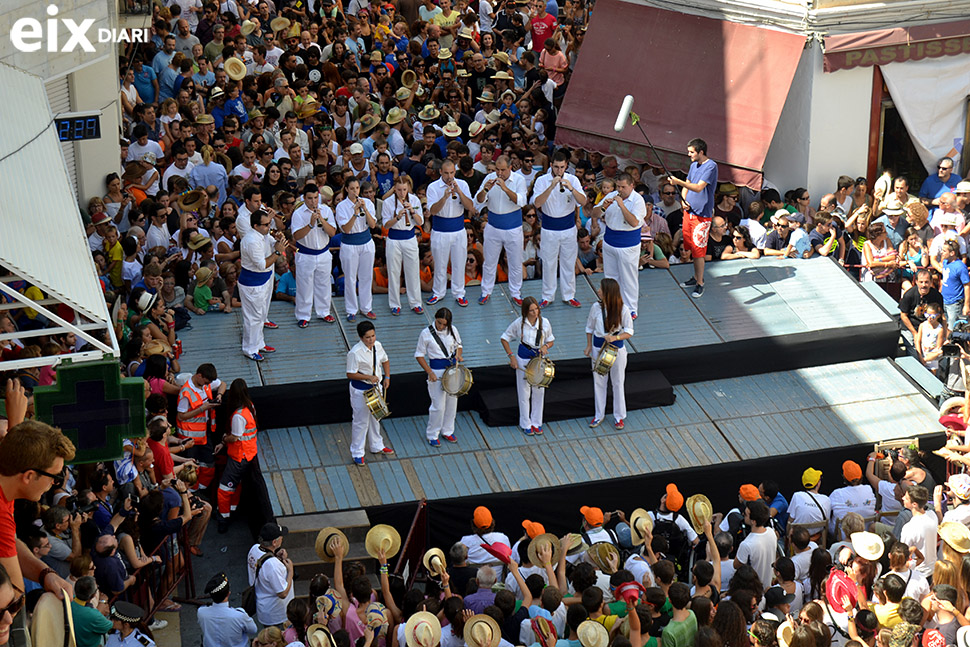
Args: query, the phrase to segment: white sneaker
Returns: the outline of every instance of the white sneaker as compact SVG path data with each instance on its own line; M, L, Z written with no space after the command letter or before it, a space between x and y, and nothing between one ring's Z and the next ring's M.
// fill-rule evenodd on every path
M165 620L157 619L149 625L149 629L153 631L158 631L168 626L168 622Z

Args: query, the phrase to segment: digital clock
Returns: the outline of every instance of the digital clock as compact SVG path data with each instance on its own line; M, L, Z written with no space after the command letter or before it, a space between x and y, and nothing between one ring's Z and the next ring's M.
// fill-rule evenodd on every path
M60 142L80 141L101 138L100 113L75 114L63 115L55 118L56 132Z

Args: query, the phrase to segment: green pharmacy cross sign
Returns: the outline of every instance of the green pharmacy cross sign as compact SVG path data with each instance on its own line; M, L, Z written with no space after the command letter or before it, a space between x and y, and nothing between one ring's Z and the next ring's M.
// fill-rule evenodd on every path
M107 359L76 364L66 361L57 368L57 381L56 385L34 388L36 418L60 429L74 444L77 451L74 463L87 463L116 460L122 456L122 438L145 436L144 381L140 378L121 378L117 361Z

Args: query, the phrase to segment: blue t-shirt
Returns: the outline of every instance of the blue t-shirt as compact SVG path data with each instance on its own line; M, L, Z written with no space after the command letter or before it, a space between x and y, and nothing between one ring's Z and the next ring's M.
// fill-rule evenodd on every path
M295 297L296 291L296 286L294 274L288 271L281 276L275 292L284 294L288 296Z
M966 265L960 259L954 259L943 266L942 280L941 285L941 291L945 305L949 305L957 303L964 299L964 286L970 282L970 274Z
M152 82L156 80L157 77L153 69L149 66L143 64L141 72L134 71L134 83L137 93L144 103L154 103L156 99L154 86Z
M192 76L192 79L197 86L201 86L207 88L209 88L213 86L215 82L215 75L210 69L206 74L196 73Z
M687 201L694 213L701 218L713 218L714 198L718 177L718 168L715 160L709 159L702 164L691 163L687 178L688 183L707 182L702 192L687 191Z
M771 503L769 504L769 508L775 508L777 511L776 519L781 529L785 530L789 516L788 511L789 503L781 493L778 493Z
M945 183L936 175L931 175L926 178L921 186L919 197L924 198L935 199L946 193L955 191L957 184L961 179L956 173L951 173L949 180Z

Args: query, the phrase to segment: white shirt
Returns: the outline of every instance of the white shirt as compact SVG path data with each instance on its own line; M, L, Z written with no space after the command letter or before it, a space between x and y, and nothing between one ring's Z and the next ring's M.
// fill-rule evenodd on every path
M902 504L895 496L895 490L896 484L890 481L885 480L881 480L878 485L878 489L881 500L881 512L901 511L903 508Z
M528 188L524 179L521 175L512 172L505 182L506 186L516 195L516 200L512 201L497 182L485 195L485 200L479 204L487 207L490 212L497 214L505 214L513 212L526 205ZM482 188L491 180L497 179L497 174L493 172L484 177Z
M463 536L461 540L468 550L467 562L472 565L481 564L488 564L498 562L497 558L486 551L480 546L484 543L491 544L500 543L510 547L511 543L507 535L499 532L490 532L482 535L474 534ZM444 631L442 631L442 639L444 639Z
M540 575L547 586L548 584L548 576L545 569L538 566L533 565L531 566L524 566L520 567L520 574L524 580L534 574ZM513 574L509 573L506 577L504 582L505 588L509 590L515 595L516 599L523 599L523 594ZM517 554L514 550L513 555Z
M492 32L494 21L493 17L494 11L493 7L488 0L480 0L478 14L480 22L480 29L481 33Z
M464 218L465 208L458 196L453 196L452 199L447 200L439 212L433 215L438 218ZM430 206L439 202L449 188L441 178L433 182L428 186L427 193L427 201ZM455 178L454 183L459 191L466 197L471 197L471 193L467 183L463 180Z
M287 577L286 568L280 560L274 556L264 561L255 584L255 590L257 606L256 619L263 625L281 624L286 621L286 605L295 597L292 585L286 597L281 598L277 595L287 588ZM266 554L258 543L250 549L247 559L249 585L253 585L258 561Z
M355 210L355 203L348 198L346 198L337 205L335 214L337 223L342 227L353 219L354 223L349 231L344 233L357 233L369 230L365 217L356 217ZM364 204L364 209L373 217L375 213L375 207L373 202L366 198L361 198Z
M927 578L919 571L907 566L905 571L897 571L893 570L889 572L902 578L906 585L904 596L913 598L920 601L930 593L930 589Z
M376 375L379 379L383 378L383 363L389 361L388 356L384 350L380 341L375 341L373 349L367 347L363 341L359 341L350 350L347 355L346 366L346 373L358 373L366 375Z
M936 514L929 508L924 514L914 514L912 519L903 526L900 532L900 540L911 547L915 546L924 556L924 561L915 568L929 579L932 575L937 555L938 524Z
M792 554L791 557L795 567L795 578L802 582L803 586L807 587L812 551L819 546L814 542L810 540L807 550L799 553Z
M251 180L253 176L254 172L242 164L238 164L230 173L230 176L236 175L241 177L245 180ZM254 162L255 168L255 178L251 181L254 183L258 183L262 181L265 172L265 168L257 162Z
M166 249L170 246L171 237L166 223L160 227L153 224L149 227L146 233L146 242L145 249L149 250L155 247L162 247Z
M624 564L623 568L631 572L634 576L634 581L641 583L646 589L655 586L655 579L649 564L641 555L634 554L629 557Z
M187 162L185 169L180 169L173 163L166 169L162 177L161 181L162 187L167 187L169 179L176 176L186 178L195 165L191 162Z
M831 519L831 503L828 496L817 493L810 493L806 491L800 491L793 494L788 510L790 522L797 523L812 523Z
M766 228L757 221L749 219L744 219L740 221L740 225L747 227L753 244L758 250L762 250L766 247L767 232Z
M850 512L856 512L865 517L872 517L875 513L875 495L871 487L867 483L854 486L848 486L836 489L830 494L831 517L829 528L830 532L834 532L836 522Z
M382 207L382 220L384 225L390 229L401 230L413 230L414 227L423 224L423 213L422 206L418 197L413 194L409 193L404 201L399 200L395 192L387 199L383 201ZM405 209L405 205L411 206L411 214L407 219L410 223L410 227L406 223L406 218L402 218L392 226L388 223ZM415 216L422 219L417 223Z
M594 303L590 309L586 325L586 332L592 334L596 337L605 337L606 333L604 326L604 313L603 308L600 303ZM620 327L618 331L611 331L610 334L619 335L617 334L628 333L632 335L634 331L631 311L626 304L622 304Z
M266 258L270 256L273 252L273 245L269 236L261 234L255 230L251 230L242 240L240 245L241 259L241 264L244 269L263 274L272 271L272 267L266 267Z
M392 158L398 159L402 157L407 151L406 143L400 131L400 129L391 127L387 136L388 148Z
M965 504L949 509L943 516L943 522L955 522L970 526L970 505Z
M562 187L552 189L552 190L540 209L543 213L553 217L561 217L574 214L578 204L573 193ZM543 193L548 187L556 181L551 171L537 178L533 188L533 204L536 197ZM576 191L583 192L582 186L577 177L567 172L564 177Z
M534 324L525 319L518 318L511 322L500 338L510 343L514 341L519 341L528 347L534 350L547 343L554 341L554 337L551 324L547 318L541 317ZM537 334L540 323L541 321L542 333L537 343Z
M141 160L147 161L153 165L157 162L164 159L164 153L158 143L149 138L144 146L140 145L136 140L130 143L126 161Z
M736 559L741 563L750 565L758 574L761 581L766 587L770 585L773 573L772 566L775 560L777 547L776 535L770 528L761 533L752 532L743 540L739 546Z
M641 228L644 223L646 216L646 205L641 195L634 191L623 201L627 209L632 212L637 219L637 224L632 226L626 221L620 208L617 203L620 199L619 193L615 191L605 195L603 201L610 198L615 198L615 200L605 211L603 217L608 228L620 231L628 231Z
M325 249L331 238L322 226L313 226L305 236L296 242L305 247L316 250ZM291 221L291 231L296 231L308 225L312 216L312 210L303 203L293 213ZM332 210L326 205L318 203L317 209L322 217L327 223L336 228L336 221Z
M444 354L432 334L428 327L424 327L420 333L415 352L415 358L424 357L428 359L447 359L453 356L462 345L460 335L456 327L452 326L452 331L454 335L449 334L448 330L440 331L436 329L435 331L445 348L448 354Z

